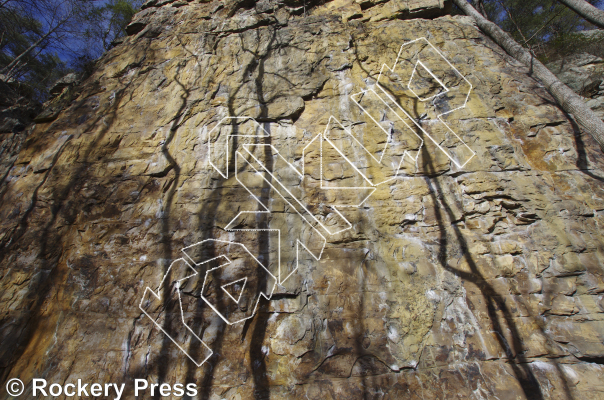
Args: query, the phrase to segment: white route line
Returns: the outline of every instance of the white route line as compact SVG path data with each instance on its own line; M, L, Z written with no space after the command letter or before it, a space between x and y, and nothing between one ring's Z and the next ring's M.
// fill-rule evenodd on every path
M475 155L475 153L451 128L441 117L445 115L464 108L467 104L473 85L467 80L465 76L458 71L439 50L435 47L424 37L406 43L401 46L395 62L392 69L384 63L381 70L376 84L380 89L398 108L402 112L413 121L418 128L452 161L459 169L463 168ZM468 84L469 88L466 96L463 105L437 115L437 119L473 154L462 164L458 163L455 159L451 157L445 149L441 147L439 143L411 117L379 83L385 69L386 68L393 73L399 62L403 48L419 41L424 41L450 66L452 70ZM436 100L436 98L450 91L442 81L436 77L434 73L424 64L420 61L418 55L418 60L415 64L420 63L446 90L424 100L423 100L410 88L411 78L407 88L421 101L426 101L434 98L433 105Z
M352 95L349 97L382 131L388 135L388 139L384 148L381 153L380 159L376 161L382 164L383 158L386 154L387 149L389 144L392 139L391 135L391 131L385 130L382 126L360 103L355 97L356 96L361 98L365 96L366 93L373 93L379 100L383 102L386 107L396 115L407 128L413 132L421 142L420 149L423 145L423 139L418 135L413 130L400 115L393 110L373 89L368 89ZM405 155L409 156L415 162L417 158L413 158L409 152L405 151L402 156L395 175L397 175ZM391 181L394 177L390 179ZM382 184L379 183L375 185Z
M250 257L255 260L274 281L272 288L268 289L266 294L261 292L256 301L251 314L247 317L232 322L226 317L203 295L209 273L224 267L231 263L224 264L206 271L200 297L204 300L209 307L229 325L231 325L242 322L251 318L255 315L261 296L268 300L270 300L277 284L277 278L250 252L244 244L236 242L226 241L214 239L206 239L218 242L241 246ZM240 279L230 283L241 281ZM247 277L244 277L244 278L247 283ZM234 300L230 293L229 296ZM203 243L204 241L198 243ZM223 290L225 289L221 286ZM208 261L203 262L207 263Z
M171 263L171 264L158 287L157 292L154 292L151 288L147 286L140 303L139 308L154 324L162 332L190 359L193 363L199 367L209 359L213 353L211 349L206 344L189 326L185 321L180 290L179 290L181 282L199 274L184 258L179 258ZM143 307L144 301L149 301L147 296L154 296L157 300L161 300L161 289L173 265L181 260L186 263L188 267L192 269L193 273L183 278L176 281L176 286L178 294L179 304L181 315L181 319L184 326L189 330L193 337L200 341L204 347L208 350L210 354L205 359L200 362L198 362L167 332L164 329ZM164 295L169 296L169 287L164 287Z
M387 147L390 141L387 142L379 160L352 134L352 132L345 127L332 115L329 120L328 125L323 135L323 139L331 145L369 184L374 187L372 192L358 205L338 205L341 207L360 207L373 193L377 189L375 187L391 181L395 179L404 161L404 157L409 156L415 163L418 157L414 158L406 151L402 155L394 175L390 178L378 183L375 183L356 167L352 161L329 139L327 131L328 131L331 124L335 122L337 124L374 160L383 166L382 161L383 157L386 153ZM322 142L321 144L321 153L320 157L321 161L321 179L320 184L323 189L365 189L368 187L342 187L332 188L323 186L323 169ZM390 133L383 129L380 124L376 122L374 118L352 97L356 95L368 92L369 91L364 91L351 96L349 97L365 112L378 127L388 134L391 140ZM394 114L408 127L410 126L396 113ZM420 149L424 141L416 134L421 141ZM390 107L384 102L389 109Z
M361 207L380 185L396 179L406 156L417 164L418 154L414 157L408 150L404 151L392 177L378 183L372 182L329 138L329 128L336 125L355 141L368 156L384 167L383 160L392 139L392 131L388 131L360 104L360 100L368 93L374 94L420 141L419 150L425 142L399 113L400 112L436 144L458 168L462 168L476 154L440 117L466 107L473 85L424 37L402 44L392 69L384 63L376 84L389 101L385 100L371 88L349 96L351 100L383 131L387 134L387 141L378 160L373 154L345 127L332 115L323 133L317 135L303 148L301 172L281 155L275 147L269 144L243 144L235 152L235 179L263 209L256 211L241 211L225 226L225 231L277 232L278 272L277 277L251 253L245 245L241 243L214 239L207 239L181 249L187 258L198 267L221 258L226 262L206 271L200 297L229 325L245 321L255 315L261 296L270 300L277 284L283 284L299 267L300 251L302 246L317 262L321 258L327 241L324 235L315 228L313 221L331 236L350 230L353 226L336 207ZM470 86L462 106L437 115L438 120L473 154L461 165L446 152L427 131L399 105L396 101L379 83L386 68L393 74L398 64L404 47L423 40ZM267 293L260 293L250 316L231 322L203 295L207 282L208 274L232 263L226 255L220 255L197 264L185 250L200 245L209 241L241 246L245 251L275 282ZM283 277L281 267L281 229L239 229L231 227L245 214L272 213L239 177L239 157L244 160L246 167L261 175L263 179L308 225L316 235L321 238L322 245L317 256L300 239L296 239L296 267L287 276ZM212 355L212 351L193 331L185 322L180 291L181 283L199 274L186 259L181 258L174 261L163 278L156 292L147 287L139 307L169 339L199 367ZM260 146L270 146L273 156L277 156L303 180L305 176L305 158L308 148L318 139L320 177L319 188L323 190L369 190L368 194L357 204L336 204L329 206L345 223L348 227L333 232L318 218L256 157L251 149ZM194 272L184 278L175 281L183 324L199 342L211 353L199 363L142 308L148 293L161 300L161 289L173 265L182 260ZM225 179L230 178L228 169L230 149L230 141L231 137L267 138L271 135L252 117L224 117L208 134L208 144L209 164ZM337 151L344 159L366 182L369 186L329 187L324 185L323 162L323 149L324 141ZM433 106L438 97L451 91L420 59L417 53L417 60L406 87L422 102L433 100ZM252 135L228 133L224 137L225 154L217 157L223 156L227 167L225 173L213 162L215 155L212 144L211 134L229 121L243 123L251 121L261 133ZM426 98L422 98L411 88L412 80L419 64L446 90ZM247 276L219 286L229 297L238 304L248 281ZM227 291L225 287L244 281L237 300ZM250 156L258 168L245 157ZM389 102L395 104L396 110L391 107ZM216 140L217 147L221 137Z
M449 88L425 65L421 61L418 55L418 59L415 65L407 86L412 93L421 101L424 102L443 94L449 92ZM411 88L411 84L418 64L422 66L445 90L444 92L440 92L432 96L426 98L422 98Z
M270 137L270 134L263 129L254 118L250 117L225 117L219 121L219 122L213 129L208 132L208 142L209 162L214 168L223 178L228 179L229 148L229 138L234 136L241 137ZM225 120L231 120L252 121L266 134L262 135L234 135L230 134L225 136L225 144L226 152L225 159L227 167L226 173L223 174L219 167L216 166L212 161L212 151L211 138L210 136L212 132L220 127Z
M225 284L219 287L236 303L237 304L238 304L240 300L246 285L247 281L247 277L245 277L238 280ZM239 283L239 282L243 281L242 287L241 287L238 298L236 300L226 289L226 287L229 286Z
M326 239L300 212L273 184L270 180L263 176L263 178L280 196L309 226L316 234L320 236L323 242L319 255L315 256L311 250L299 239L296 240L296 268L282 280L282 275L280 251L280 230L276 229L246 229L246 231L279 231L278 269L279 283L281 285L299 268L299 246L304 247L309 254L318 261L320 259L326 244ZM284 185L280 183L278 179L248 150L244 144L244 151L249 155L263 168L264 172L268 173L275 181L279 182L280 186L294 199L296 200L303 210L313 217L318 223L322 225L301 203L293 194L287 190ZM258 213L271 213L240 179L237 173L235 178L266 211L258 211ZM229 226L234 223L238 216L244 213L257 213L253 211L245 211L239 213L227 226L224 230L230 230L235 231L238 229L228 229ZM245 161L247 165L257 173L262 173L248 162L240 152L237 152ZM238 171L238 159L235 160L235 170ZM274 147L271 146L274 151L279 154ZM286 161L287 165L292 165ZM298 172L294 166L294 171Z

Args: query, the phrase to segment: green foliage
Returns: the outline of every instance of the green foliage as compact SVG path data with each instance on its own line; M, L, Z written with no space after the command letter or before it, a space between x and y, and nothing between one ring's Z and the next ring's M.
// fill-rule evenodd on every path
M578 32L573 32L555 37L549 41L544 54L538 54L539 58L543 61L552 61L572 54L581 53L587 53L604 58L604 34L589 34L589 31L582 31Z
M585 45L587 40L580 38L576 33L593 27L572 10L556 0L489 0L484 3L487 16L505 30L511 33L515 40L530 49L541 58L554 58L561 55L560 52L564 50L573 50L572 43ZM598 0L591 0L590 3L596 4Z
M70 72L76 72L82 75L91 74L96 59L112 46L115 39L125 35L125 28L145 0L0 0L0 72L4 81L13 82L10 87L27 89L32 95L32 100L43 101L48 97L48 90L56 80Z
M516 41L529 49L542 61L551 61L565 56L572 53L587 52L599 56L604 56L604 48L601 37L597 35L583 35L581 32L595 27L581 17L568 7L555 0L482 0L487 18L512 35ZM593 5L598 6L601 0L586 0Z
M112 44L116 39L125 35L126 33L125 29L142 4L144 0L110 0L100 7L95 7L86 17L87 27L84 36L97 52L105 51L111 48Z
M41 101L45 99L48 86L69 71L66 65L56 53L42 52L38 49L26 55L19 64L9 70L5 71L4 78L14 82L22 82L18 85L14 84L10 86L15 93L11 93L13 97L29 97L36 101ZM2 28L0 46L0 69L5 69L14 58L23 53L42 35L43 30L40 22L28 16L22 14L17 10L2 8L0 12L0 21L2 21Z

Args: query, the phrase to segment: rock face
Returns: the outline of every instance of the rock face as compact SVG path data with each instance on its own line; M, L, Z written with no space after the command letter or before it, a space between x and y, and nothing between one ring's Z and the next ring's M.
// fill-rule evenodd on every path
M531 399L604 398L604 162L596 144L576 126L526 70L480 33L468 18L446 16L448 4L442 0L376 1L180 1L149 0L128 29L129 37L103 57L96 72L79 87L79 97L53 121L36 124L0 188L2 380L44 378L50 383L126 383L123 398L135 398L135 378L153 383L196 384L198 399L397 399L468 398Z
M559 79L579 94L586 98L587 105L604 119L604 61L599 57L586 53L579 53L562 59L556 62L548 64L548 68L557 75ZM604 34L599 31L587 31L593 32L590 36L600 37L604 40Z

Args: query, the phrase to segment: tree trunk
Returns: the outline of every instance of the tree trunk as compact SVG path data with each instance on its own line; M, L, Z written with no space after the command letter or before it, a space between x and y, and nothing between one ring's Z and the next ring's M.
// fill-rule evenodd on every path
M600 28L604 29L604 11L601 10L595 7L584 0L558 0L559 2L564 4L585 19Z
M454 3L469 16L473 17L479 27L510 55L531 69L533 75L540 80L565 111L573 115L577 122L596 140L604 153L604 123L590 108L586 106L582 98L562 82L538 60L531 55L524 47L517 43L514 39L495 24L485 18L478 12L465 0L453 0Z

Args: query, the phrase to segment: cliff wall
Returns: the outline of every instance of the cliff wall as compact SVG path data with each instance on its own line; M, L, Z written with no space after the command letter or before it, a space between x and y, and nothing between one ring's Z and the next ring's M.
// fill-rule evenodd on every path
M199 399L423 399L462 398L537 399L604 398L604 162L596 144L561 109L530 73L482 34L467 17L447 15L449 4L443 0L375 1L180 1L150 0L128 28L130 35L103 57L96 72L78 88L79 96L53 120L35 125L0 186L0 310L2 379L127 383L125 398L134 398L133 379L159 383L196 383Z

